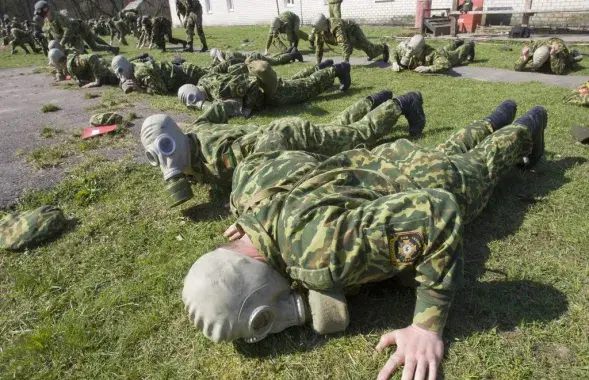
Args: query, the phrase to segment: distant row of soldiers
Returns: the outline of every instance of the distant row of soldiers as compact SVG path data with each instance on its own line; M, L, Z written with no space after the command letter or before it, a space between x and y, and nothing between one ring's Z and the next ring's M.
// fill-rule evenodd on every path
M26 54L29 54L26 44L36 53L42 52L47 56L47 41L42 30L43 20L38 17L35 17L32 22L28 20L21 22L17 17L13 17L12 21L6 13L0 20L0 38L5 46L10 46L12 55L16 53L16 47L21 47ZM39 44L40 48L37 47Z

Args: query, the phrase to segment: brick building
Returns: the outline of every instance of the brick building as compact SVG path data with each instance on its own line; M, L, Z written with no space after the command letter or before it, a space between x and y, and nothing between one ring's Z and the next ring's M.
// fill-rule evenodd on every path
M327 13L327 0L200 0L204 10L204 25L239 25L268 24L279 12L292 11L301 17L303 24L309 24L315 15L320 12ZM417 0L344 0L342 8L342 17L353 19L366 24L412 24L414 19ZM589 8L589 0L533 0L533 9L543 10L568 7L573 8ZM585 14L561 13L537 14L532 19L532 23L545 22L557 22L564 23L574 20L579 21L588 20ZM502 9L514 11L523 10L525 5L525 0L484 0L484 9ZM432 8L450 8L452 0L432 0ZM170 6L175 25L180 24L176 17L175 0L170 0ZM513 16L513 20L521 20L521 17Z

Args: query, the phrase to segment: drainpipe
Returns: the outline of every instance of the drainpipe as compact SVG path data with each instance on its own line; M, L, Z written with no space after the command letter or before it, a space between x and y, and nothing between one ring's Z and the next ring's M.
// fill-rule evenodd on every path
M303 0L300 0L300 19L301 25L304 25L303 12Z
M276 0L277 14L280 15L279 3L277 2L280 0Z

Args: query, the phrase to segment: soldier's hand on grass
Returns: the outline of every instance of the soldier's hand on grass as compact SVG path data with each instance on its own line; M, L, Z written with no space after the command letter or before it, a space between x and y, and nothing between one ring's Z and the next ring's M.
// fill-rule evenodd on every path
M559 48L559 46L557 42L554 42L551 48L550 55L552 56L556 54Z
M97 82L93 82L86 84L81 87L86 89L89 88L98 87L98 83Z
M524 48L522 50L522 56L526 58L528 57L529 52L529 48L528 46L524 46Z
M402 380L435 380L437 377L437 371L443 355L444 347L442 339L439 334L426 330L413 324L407 328L396 330L382 336L376 350L380 352L392 344L396 344L397 348L381 370L378 376L377 380L386 380L401 366L403 366L403 371Z
M241 238L245 233L242 228L235 224L233 224L224 232L224 236L226 237L231 241L237 240Z
M397 62L393 62L392 66L392 70L396 72L400 72L401 71L401 67L400 66Z
M415 67L414 71L420 73L429 73L431 70L429 66L420 66L416 68Z

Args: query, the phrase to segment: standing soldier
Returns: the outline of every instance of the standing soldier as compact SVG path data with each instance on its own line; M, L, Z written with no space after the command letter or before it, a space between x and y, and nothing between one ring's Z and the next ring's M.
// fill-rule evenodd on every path
M166 39L169 43L176 44L182 44L185 51L188 43L184 40L178 39L173 37L172 32L172 25L171 21L167 18L162 16L152 18L152 30L150 42L150 49L156 46L160 48L162 52L166 52Z
M193 39L195 26L202 45L200 52L206 52L208 49L206 39L202 25L202 15L203 11L199 0L176 0L176 4L177 14L181 22L184 16L183 24L186 30L187 39L188 46L185 51L193 52Z
M344 61L348 62L354 48L362 50L367 54L369 61L378 56L382 55L384 63L389 61L389 49L386 43L374 44L368 40L358 24L351 20L335 19L327 19L324 14L319 14L313 23L315 31L316 53L317 64L322 61L323 55L324 43L337 44L342 48Z
M140 27L140 35L139 40L137 46L140 49L149 45L152 38L152 22L149 16L143 16L138 19L138 24Z
M33 18L32 31L35 42L39 44L43 50L44 55L47 56L48 52L48 42L43 32L43 26L44 22L42 17L36 14Z

